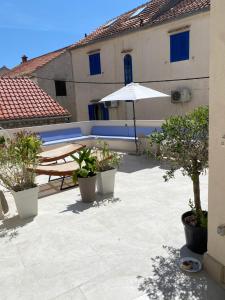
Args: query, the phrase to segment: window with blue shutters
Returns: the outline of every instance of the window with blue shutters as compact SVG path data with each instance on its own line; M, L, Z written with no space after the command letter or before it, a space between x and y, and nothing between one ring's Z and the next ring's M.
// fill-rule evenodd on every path
M89 119L90 121L95 120L109 120L109 111L107 107L102 103L98 103L100 104L92 104L88 105Z
M88 105L89 119L91 121L96 119L95 114L95 105L91 104L89 105Z
M190 50L190 32L188 31L184 32L183 32L171 35L170 38L170 61L171 63L185 60L189 60Z
M101 74L101 64L100 53L97 53L89 55L89 63L90 71L90 75L96 75Z

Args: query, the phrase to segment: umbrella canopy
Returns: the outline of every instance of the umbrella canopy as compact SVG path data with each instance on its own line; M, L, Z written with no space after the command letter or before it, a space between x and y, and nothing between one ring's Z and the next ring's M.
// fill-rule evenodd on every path
M135 101L147 99L153 99L155 98L170 97L167 95L152 89L143 86L137 83L131 83L115 92L103 98L100 102L117 101Z
M106 102L111 101L109 102L118 101L130 101L133 103L133 113L134 127L135 139L136 149L136 153L138 153L138 147L136 125L135 105L134 103L137 101L147 99L151 100L153 99L165 97L170 97L167 95L157 91L140 85L141 84L135 83L131 83L113 93L103 98L100 102Z

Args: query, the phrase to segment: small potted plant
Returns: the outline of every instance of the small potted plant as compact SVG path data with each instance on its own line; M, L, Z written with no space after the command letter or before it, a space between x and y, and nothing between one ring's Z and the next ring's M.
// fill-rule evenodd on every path
M9 190L10 190L14 198L18 213L21 218L26 218L36 216L38 212L38 188L35 182L35 173L33 170L39 164L38 155L40 151L41 142L35 134L30 133L22 131L14 135L13 139L8 139L0 148L0 181L2 185Z
M199 108L184 116L175 116L168 119L162 126L162 132L154 133L150 138L153 143L159 143L160 147L159 158L168 160L170 163L170 168L164 177L165 181L173 178L176 170L181 169L183 175L191 178L193 185L194 201L189 200L189 204L192 210L183 214L182 219L185 231L187 245L190 250L197 253L202 254L207 251L207 212L202 209L200 194L200 175L205 173L208 166L208 137L209 115L208 107L199 107Z
M80 189L82 200L82 201L86 203L90 203L94 201L95 200L96 180L96 159L92 154L92 153L91 149L84 148L78 153L78 157L74 156L76 155L71 155L72 158L77 162L79 167L76 171L74 171L73 177L73 181L75 184L78 182Z
M109 149L109 145L105 142L100 142L98 143L96 151L97 163L97 189L98 193L105 195L106 194L110 194L114 193L115 179L116 172L121 160L122 156L116 152L112 151Z

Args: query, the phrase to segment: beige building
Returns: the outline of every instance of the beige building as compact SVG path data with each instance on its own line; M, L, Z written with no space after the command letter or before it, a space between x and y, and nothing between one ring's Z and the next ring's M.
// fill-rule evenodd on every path
M210 273L217 280L225 285L225 201L224 197L225 191L225 186L224 182L225 176L225 84L224 86L225 78L225 21L224 17L225 5L225 1L221 0L212 0L211 23L210 69L210 154L209 163L210 167L209 178L209 230L208 253L205 258L205 265Z
M67 48L64 48L29 60L25 55L22 58L22 62L8 73L8 76L15 77L28 77L36 83L42 89L49 95L53 98L62 106L69 111L72 117L71 120L76 122L75 93L73 79L73 72L71 59L71 55Z
M141 101L136 105L137 119L150 120L164 119L173 114L182 114L200 105L208 105L209 84L208 80L209 72L209 16L210 0L199 1L195 0L166 1L152 0L152 1L118 17L101 27L71 48L74 78L76 82L75 86L77 113L78 121L92 119L132 119L131 103L117 105L105 110L103 106L97 103L99 99L118 89L130 81L140 82L144 85L168 94L173 94L173 103L170 98L158 100L153 102Z

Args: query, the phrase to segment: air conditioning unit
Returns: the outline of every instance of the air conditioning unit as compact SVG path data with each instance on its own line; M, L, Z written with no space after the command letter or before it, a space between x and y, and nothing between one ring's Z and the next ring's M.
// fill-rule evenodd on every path
M117 101L109 101L105 102L105 107L108 108L117 108L119 106L119 102Z
M172 103L182 103L191 101L192 97L192 94L190 89L188 88L182 88L182 89L171 91L171 99Z

